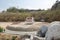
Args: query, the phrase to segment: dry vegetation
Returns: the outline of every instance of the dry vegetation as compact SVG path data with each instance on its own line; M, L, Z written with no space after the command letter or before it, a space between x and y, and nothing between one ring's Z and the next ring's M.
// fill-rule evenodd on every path
M21 40L19 35L14 35L8 34L0 33L0 40Z

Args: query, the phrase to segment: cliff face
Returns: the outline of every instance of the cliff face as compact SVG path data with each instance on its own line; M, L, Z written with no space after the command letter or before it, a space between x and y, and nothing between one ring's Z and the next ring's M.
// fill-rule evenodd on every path
M51 10L53 10L60 9L60 1L58 2L57 2L52 6Z

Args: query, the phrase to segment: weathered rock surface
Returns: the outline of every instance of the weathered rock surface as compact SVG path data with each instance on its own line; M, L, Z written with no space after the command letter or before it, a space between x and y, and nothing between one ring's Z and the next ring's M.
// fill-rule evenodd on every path
M60 22L58 21L54 22L52 22L49 26L48 30L46 34L46 40L55 40L60 39Z
M48 27L45 25L41 26L41 27L38 32L37 35L37 36L41 37L45 37L46 31L47 33Z

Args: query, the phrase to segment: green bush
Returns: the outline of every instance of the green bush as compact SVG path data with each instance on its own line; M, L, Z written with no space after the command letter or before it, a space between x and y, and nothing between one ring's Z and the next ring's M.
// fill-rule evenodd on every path
M0 32L3 32L4 30L1 26L0 28Z

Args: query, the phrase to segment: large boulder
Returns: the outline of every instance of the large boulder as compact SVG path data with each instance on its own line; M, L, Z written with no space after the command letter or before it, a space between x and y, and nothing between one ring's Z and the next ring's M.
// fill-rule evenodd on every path
M56 22L52 22L49 26L48 30L46 34L46 40L60 40L60 22L58 21L54 21Z
M46 31L47 33L48 27L45 25L43 25L43 27L42 25L37 33L37 36L41 37L45 37Z

